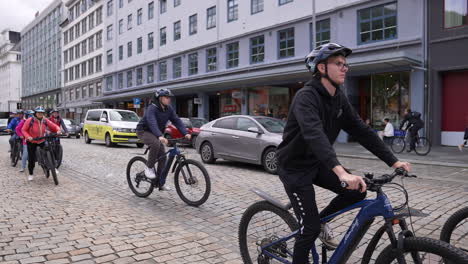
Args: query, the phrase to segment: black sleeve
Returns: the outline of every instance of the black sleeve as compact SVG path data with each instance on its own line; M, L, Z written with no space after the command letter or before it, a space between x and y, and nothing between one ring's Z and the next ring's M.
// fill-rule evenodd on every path
M187 133L187 131L185 126L181 120L175 112L172 107L168 110L171 111L170 117L170 121L173 123L183 136L185 136Z
M365 124L362 120L357 114L347 99L345 99L343 112L344 112L345 123L344 130L355 138L356 138L359 143L376 156L383 161L390 167L398 160L373 130L372 128Z
M145 113L148 127L153 134L158 138L162 136L162 134L158 126L157 120L156 117L156 107L152 104L148 107L147 112L148 113Z
M336 154L328 138L324 132L322 121L320 118L320 104L319 100L313 93L303 92L300 96L296 96L292 111L305 141L309 149L319 161L329 169L333 169L336 165L341 165L337 159Z

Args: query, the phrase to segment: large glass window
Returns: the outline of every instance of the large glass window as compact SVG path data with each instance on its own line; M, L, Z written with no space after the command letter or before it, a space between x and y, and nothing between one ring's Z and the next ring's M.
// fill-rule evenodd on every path
M445 0L444 9L445 12L444 15L445 20L444 23L445 28L457 27L458 26L468 25L468 16L467 12L468 6L468 1L466 0Z
M118 76L118 87L119 89L123 89L124 87L124 75L123 73L119 73Z
M264 0L251 0L251 14L255 14L263 11L264 9Z
M239 63L239 42L235 42L233 43L227 44L227 68L233 68L238 67Z
M192 35L197 33L197 14L195 14L189 17L189 34Z
M154 2L150 2L148 5L148 20L150 20L154 18Z
M228 22L234 21L238 19L238 0L228 0L228 8L227 12L228 18Z
M133 71L127 71L127 87L132 87L133 85Z
M165 61L159 63L159 81L163 81L167 80L167 62Z
M154 66L155 65L151 64L147 66L147 83L153 83L154 81Z
M137 25L141 25L142 23L142 18L143 12L141 8L139 10L138 8L137 15Z
M142 53L143 41L142 37L139 37L137 40L137 54L138 54Z
M136 73L136 84L138 85L142 85L143 83L143 69L141 68L137 68Z
M232 90L228 90L220 91L219 93L220 111L219 111L221 116L225 116L232 115L241 114L242 102L242 93L240 89L234 89Z
M251 88L248 93L249 105L248 112L249 110L249 115L260 116L267 116L282 119L286 118L288 113L289 107L289 88L285 87L259 87L257 88Z
M331 34L330 29L330 19L323 19L325 20L317 21L316 24L316 44L314 47L313 42L313 27L311 22L310 24L310 50L313 50L314 48L319 46L330 42L330 38Z
M162 46L166 44L166 27L164 27L160 29L160 46Z
M131 57L132 55L132 42L128 42L127 45L127 57Z
M278 32L279 46L279 58L295 57L294 56L294 48L295 44L294 35L294 28L290 28L288 29L282 30Z
M207 72L214 71L218 70L217 69L217 49L215 48L211 48L206 50L207 66Z
M250 61L252 64L255 63L263 62L264 60L264 55L265 49L264 51L265 46L264 41L264 35L256 37L250 39L251 52Z
M113 36L113 29L112 25L109 25L107 28L107 41L108 41L112 40Z
M153 32L152 32L148 34L148 50L149 50L153 49L154 45L154 38L153 34L154 36Z
M160 0L160 13L162 14L166 12L167 10L167 0Z
M197 53L193 53L188 55L188 59L189 67L188 66L189 71L189 75L193 75L198 73L198 55Z
M181 72L182 68L181 61L181 57L178 57L173 59L173 78L180 78L181 76Z
M207 29L208 29L216 27L216 6L214 6L212 7L207 9Z
M178 21L174 23L174 40L179 40L181 37L181 23L182 22Z
M391 39L395 39L397 36L397 4L393 3L360 10L358 12L358 16L359 38L358 43L361 44Z

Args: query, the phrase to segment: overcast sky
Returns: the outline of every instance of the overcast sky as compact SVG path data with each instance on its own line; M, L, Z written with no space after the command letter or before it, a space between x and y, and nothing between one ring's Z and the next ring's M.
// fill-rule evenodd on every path
M34 19L34 16L37 11L43 11L54 0L0 0L0 32L7 28L11 29L11 30L20 32L22 29Z

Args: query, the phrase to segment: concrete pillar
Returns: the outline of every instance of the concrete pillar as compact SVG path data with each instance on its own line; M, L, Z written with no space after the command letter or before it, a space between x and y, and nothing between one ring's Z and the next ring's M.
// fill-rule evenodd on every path
M248 90L245 88L243 88L241 92L242 92L242 96L241 113L243 115L247 115L248 113Z
M420 112L422 115L421 120L425 120L426 113L424 111L425 107L424 106L424 98L425 98L424 94L425 90L424 85L424 72L421 70L416 70L416 69L411 72L410 77L410 90L411 110L414 111ZM425 135L425 133L424 129L425 128L421 129L420 134Z
M205 93L198 93L198 97L201 101L201 104L198 104L198 117L200 118L204 118L208 120L209 120L209 95Z

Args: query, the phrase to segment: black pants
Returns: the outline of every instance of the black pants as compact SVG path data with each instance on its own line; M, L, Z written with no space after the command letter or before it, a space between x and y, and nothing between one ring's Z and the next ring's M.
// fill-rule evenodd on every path
M296 264L308 263L308 257L311 249L320 233L320 219L345 208L348 206L360 201L366 197L366 193L362 193L353 190L349 190L342 188L338 176L331 171L324 168L320 168L315 180L314 184L338 194L330 203L328 206L319 213L315 198L315 193L313 185L299 186L291 186L285 185L286 192L292 204L295 213L300 225L300 231L295 241L293 257L293 263Z
M28 158L28 166L29 174L32 175L35 167L35 163L37 160L37 147L43 148L44 144L45 143L38 144L27 142Z
M147 164L146 164L148 168L153 168L157 160L158 162L157 175L160 176L165 165L167 158L165 154L165 149L164 144L162 144L160 140L152 133L147 131L138 131L137 134L138 138L145 144L149 146L150 148Z
M409 129L410 137L410 149L413 150L415 149L416 141L418 133L418 131L423 127L419 126L414 126L414 125Z
M464 145L467 145L468 137L468 128L466 128L464 134Z

